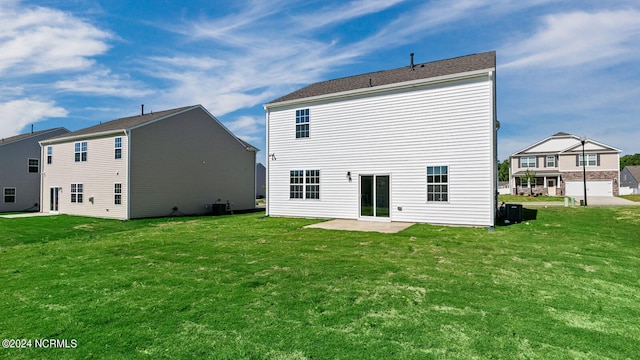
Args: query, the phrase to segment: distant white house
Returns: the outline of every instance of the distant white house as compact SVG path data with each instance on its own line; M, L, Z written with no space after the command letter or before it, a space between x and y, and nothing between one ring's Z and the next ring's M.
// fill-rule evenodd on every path
M255 157L257 149L236 137L201 105L196 105L119 119L42 141L42 156L47 159L42 169L42 200L44 212L123 219L209 213L228 207L232 210L246 210L255 208Z
M479 226L494 226L497 201L496 106L496 55L494 51L421 64L414 64L396 69L364 74L312 84L266 104L267 142L267 214L271 216L287 216L416 222Z
M0 189L2 193L2 198L0 202L0 212L35 211L40 211L40 171L42 164L39 141L48 138L70 132L64 128L53 128L0 139Z
M553 196L584 196L584 182L583 169L586 174L587 196L619 196L619 156L620 150L592 139L585 139L585 160L582 156L582 142L578 136L562 132L558 132L515 153L510 158L510 186L513 194L535 193ZM525 181L523 176L527 170L534 174L535 179L531 181Z

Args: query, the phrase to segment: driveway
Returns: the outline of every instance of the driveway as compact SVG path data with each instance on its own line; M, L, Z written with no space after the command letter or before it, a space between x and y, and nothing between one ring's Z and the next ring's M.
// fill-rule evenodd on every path
M635 202L625 199L617 197L609 196L587 196L587 205L590 206L640 206L640 202ZM575 196L576 206L581 202L579 201L585 198L582 196Z

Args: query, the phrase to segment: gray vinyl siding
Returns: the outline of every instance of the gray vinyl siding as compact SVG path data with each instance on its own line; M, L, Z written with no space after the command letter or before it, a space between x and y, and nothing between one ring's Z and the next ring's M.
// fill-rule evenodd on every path
M130 135L130 218L137 218L189 214L202 214L211 212L211 203L232 203L232 210L254 209L255 205L255 152L247 150L243 145L206 112L199 107L156 122L132 129ZM175 213L173 207L178 209Z
M43 162L40 155L40 148L39 141L68 132L66 129L59 128L13 142L5 144L0 144L0 212L19 211L38 211L40 208L40 181ZM16 203L4 203L4 188L16 188ZM28 164L29 159L38 159L39 163L39 168L37 172L29 173Z
M475 78L408 89L322 102L299 102L293 106L268 108L268 152L277 159L268 158L268 214L275 216L290 216L357 219L359 215L359 176L367 174L389 175L391 184L391 221L404 221L481 226L493 225L496 184L495 170L494 89L493 79L486 74ZM321 171L320 200L289 199L289 170L316 170ZM427 202L426 187L426 166L449 166L449 202ZM306 108L310 111L310 137L303 139L295 139L295 110ZM351 172L351 181L346 175Z
M60 187L62 190L59 196L59 213L74 215L121 219L127 219L127 202L125 194L128 189L127 178L127 138L125 132L121 132L96 138L89 138L50 144L43 144L42 151L45 162L43 169L42 196L44 205L42 211L49 212L50 192L50 187ZM75 162L74 155L74 143L87 141L87 162ZM72 203L70 190L71 184L83 184L83 203ZM114 183L121 183L123 193L122 204L118 205L114 204ZM122 137L122 159L115 159L114 142L116 137ZM46 146L52 146L53 152L53 159L52 164L46 164ZM93 197L93 203L89 199Z

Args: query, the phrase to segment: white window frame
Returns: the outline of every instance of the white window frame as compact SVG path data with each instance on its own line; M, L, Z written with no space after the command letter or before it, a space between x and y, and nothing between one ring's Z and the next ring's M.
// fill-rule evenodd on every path
M305 199L311 199L320 200L320 170L305 170Z
M536 168L536 156L523 156L519 158L520 162L520 168ZM533 165L531 167L531 163L532 161ZM526 162L525 164L525 160L526 158Z
M70 199L71 203L76 203L80 204L83 203L83 184L81 183L72 183L70 187Z
M114 205L122 205L122 183L114 183Z
M585 154L586 160L587 160L586 167L593 167L597 166L597 154ZM583 154L579 154L579 167L583 166L584 159L582 155Z
M74 143L74 161L77 162L86 162L87 160L87 152L88 146L87 141L82 141L84 142L78 142Z
M426 185L427 203L445 203L449 202L450 186L449 177L450 179L450 167L447 165L430 165L426 167ZM430 168L432 171L430 174ZM442 173L444 169L444 173Z
M555 155L547 155L545 159L545 161L546 167L556 167L556 159Z
M52 164L52 146L47 146L47 164Z
M122 157L122 137L116 137L114 140L114 158L117 159L121 159Z
M290 180L289 185L289 190L290 194L289 199L304 199L304 170L290 170L289 175Z
M307 109L302 109L296 110L296 139L306 138L310 138L310 121L309 108L305 108Z

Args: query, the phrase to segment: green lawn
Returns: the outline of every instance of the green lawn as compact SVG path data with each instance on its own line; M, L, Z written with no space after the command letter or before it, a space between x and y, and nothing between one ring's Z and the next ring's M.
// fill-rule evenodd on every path
M640 202L640 194L630 194L632 195L627 195L619 196L622 198L632 201L636 202Z
M552 207L528 211L537 218L490 232L485 229L416 225L395 235L302 228L316 220L261 217L262 213L216 217L157 219L125 222L64 216L0 220L0 334L3 339L42 339L75 340L75 348L63 349L42 348L0 349L0 358L23 359L96 359L164 359L187 358L242 359L634 359L640 352L640 207L611 208L583 207Z
M514 203L537 202L563 202L565 197L561 196L523 196L519 195L499 194L499 202Z

